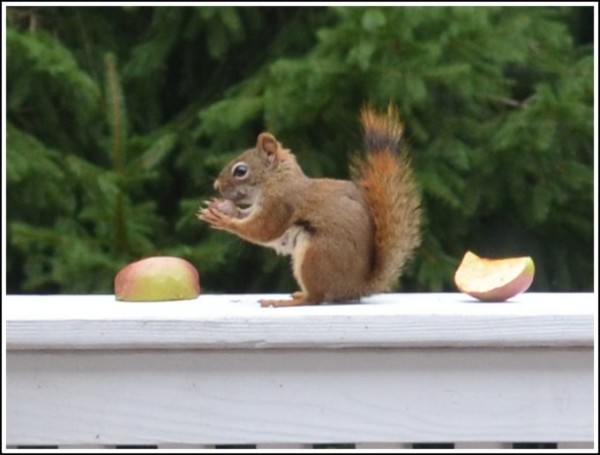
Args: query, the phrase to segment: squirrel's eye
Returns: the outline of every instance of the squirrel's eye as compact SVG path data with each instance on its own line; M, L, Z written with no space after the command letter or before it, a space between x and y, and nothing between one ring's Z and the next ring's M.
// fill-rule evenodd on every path
M248 166L244 163L238 163L240 164L236 164L232 170L232 174L235 178L240 179L241 179L247 176L248 172Z

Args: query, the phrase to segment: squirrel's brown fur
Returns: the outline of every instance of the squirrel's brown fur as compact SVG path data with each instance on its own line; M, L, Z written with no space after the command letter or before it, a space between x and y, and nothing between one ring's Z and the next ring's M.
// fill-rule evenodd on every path
M361 117L364 133L364 143L368 154L352 167L353 180L358 184L370 210L375 224L375 255L371 278L373 292L387 291L392 287L400 274L404 265L420 242L420 198L415 186L413 174L405 148L400 144L403 127L394 108L390 105L386 114L382 115L368 108L363 109Z
M308 178L302 171L291 152L285 148L269 133L259 134L255 148L245 151L225 167L214 185L226 200L236 204L236 209L220 200L212 200L199 213L199 218L215 228L229 231L251 242L274 248L278 253L291 255L294 275L301 289L291 300L262 300L263 305L288 306L354 299L377 292L386 291L392 287L406 261L420 242L420 220L419 197L406 153L400 146L402 126L394 109L390 106L386 114L377 114L372 108L364 108L362 116L366 154L356 160L352 167L353 181Z

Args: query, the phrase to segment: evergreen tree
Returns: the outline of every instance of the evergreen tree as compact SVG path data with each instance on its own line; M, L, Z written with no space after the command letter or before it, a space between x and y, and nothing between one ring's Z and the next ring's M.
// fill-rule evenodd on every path
M425 217L424 240L398 289L423 291L454 290L452 275L466 249L488 256L533 255L537 268L533 289L553 291L593 289L593 49L591 43L592 8L572 7L304 7L100 7L8 7L7 12L7 156L8 292L112 293L112 279L121 266L146 255L169 254L186 258L197 266L206 292L282 292L295 290L286 259L200 224L194 215L203 200L213 195L212 181L226 161L252 145L259 131L269 130L294 151L308 175L347 178L347 161L360 144L357 113L366 101L380 107L395 103L403 116L417 179L422 190Z

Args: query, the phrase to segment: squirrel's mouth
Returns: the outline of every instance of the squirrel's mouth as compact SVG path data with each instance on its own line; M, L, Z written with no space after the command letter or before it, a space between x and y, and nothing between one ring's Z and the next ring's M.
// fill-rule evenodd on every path
M245 204L249 204L248 197L245 191L243 191L236 189L224 189L220 188L220 192L224 199L231 201L233 203L239 208L239 206Z
M238 203L234 202L234 204L239 211L240 215L243 217L249 214L252 210L252 204L246 203Z
M251 211L258 199L256 192L250 190L246 188L235 188L227 187L225 188L221 187L219 192L223 198L230 201L240 210L247 213L247 212Z
M230 199L239 209L248 209L253 206L255 201L253 197L245 192L241 191L237 191L231 195L226 195L225 197Z
M234 197L230 197L228 198L232 203L233 201L234 205L240 209L245 209L250 207L254 203L248 197L245 193L237 192L237 193L232 196Z
M225 200L226 199L230 201L241 211L245 213L250 212L255 202L250 200L245 194L241 193L237 193L231 197L225 196Z

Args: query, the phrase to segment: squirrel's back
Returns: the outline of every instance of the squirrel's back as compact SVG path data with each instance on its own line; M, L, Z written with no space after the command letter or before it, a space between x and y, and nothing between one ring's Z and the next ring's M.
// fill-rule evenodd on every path
M421 240L420 227L421 223L420 200L407 154L401 143L403 128L395 109L390 105L386 113L380 115L371 108L362 109L361 118L366 155L360 158L352 167L354 181L358 185L369 208L375 228L375 247L373 265L369 282L369 292L389 291L394 285L406 262L411 256Z

